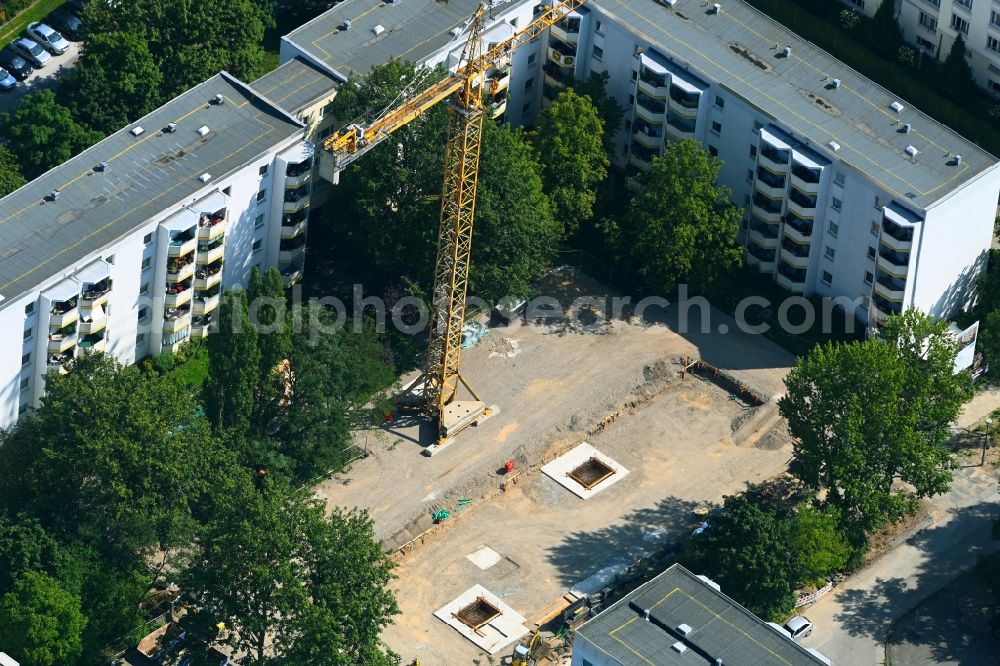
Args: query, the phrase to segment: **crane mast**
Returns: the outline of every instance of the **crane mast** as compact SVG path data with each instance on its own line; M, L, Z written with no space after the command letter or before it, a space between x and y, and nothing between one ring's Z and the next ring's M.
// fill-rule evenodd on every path
M456 433L490 412L460 372L460 364L483 127L486 109L483 99L483 88L488 70L523 44L533 39L571 12L584 4L587 0L561 0L541 9L540 13L525 29L488 50L484 50L483 39L485 6L481 5L469 23L470 33L455 73L384 113L367 126L352 125L328 138L324 143L326 154L332 157L334 175L383 140L440 102L449 99L449 123L433 289L427 357L422 375L403 391L399 399L401 406L417 406L438 423L439 442L425 451L433 455ZM457 400L460 384L468 391L473 400Z

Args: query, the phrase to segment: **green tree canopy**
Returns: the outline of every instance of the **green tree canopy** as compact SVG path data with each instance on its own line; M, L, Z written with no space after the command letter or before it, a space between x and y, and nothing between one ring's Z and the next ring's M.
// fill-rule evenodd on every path
M787 546L788 524L776 511L758 499L752 490L742 495L725 497L723 509L710 519L710 526L702 533L691 538L679 558L682 564L696 573L706 575L719 584L726 593L764 619L781 621L791 612L795 601L794 593L796 588L795 568Z
M0 598L0 641L5 651L25 666L64 666L77 663L82 651L82 635L88 619L80 611L81 602L79 597L63 589L59 582L44 574L30 571L23 574L12 591Z
M1 198L23 186L26 182L21 172L16 156L4 146L0 144L0 198Z
M957 35L942 66L941 77L943 81L948 81L948 85L955 90L973 93L977 91L972 69L967 60L967 49L962 34Z
M49 90L43 90L25 96L13 113L0 115L0 133L9 138L8 149L19 158L26 179L33 179L50 169L68 160L83 150L104 138L102 134L88 128L74 120L69 108L58 103L54 93Z
M67 100L77 120L105 134L110 134L150 112L160 104L161 98L162 75L150 52L146 41L135 34L116 32L89 36L81 58L61 86L60 92L61 98Z
M537 154L521 131L486 120L484 128L470 274L470 291L493 302L507 295L526 296L530 291L530 282L544 271L554 259L562 234L561 226L552 216L550 204L543 191Z
M249 318L246 292L240 289L226 291L219 309L218 330L208 337L209 377L204 388L204 411L217 434L235 433L239 436L245 436L249 431L255 405L259 380L261 355L257 331Z
M787 394L778 402L781 413L787 420L794 439L795 474L813 488L826 490L826 501L840 510L856 545L863 541L864 533L898 519L915 508L917 499L947 491L951 478L952 456L941 444L948 436L948 427L970 395L967 376L952 374L957 343L947 330L947 324L913 310L883 321L879 338L852 343L819 345L799 360L786 379ZM911 486L913 491L894 488L897 479Z
M563 227L566 236L574 235L581 223L592 217L597 195L597 187L607 176L610 163L604 148L604 124L590 97L576 94L572 89L566 89L542 112L537 131L531 136L540 155L543 188L552 203L553 215Z
M618 227L616 237L619 253L636 274L656 289L669 293L681 282L689 282L696 290L710 286L720 274L741 265L743 250L735 244L743 212L729 201L727 190L715 184L722 163L694 141L669 142L663 156L653 159L651 169L637 177L642 190L631 199Z
M391 578L392 563L374 539L370 519L363 513L337 511L327 519L323 505L266 483L260 492L249 485L227 497L220 497L213 514L201 532L191 564L180 577L180 585L192 610L182 623L191 640L184 643L199 664L199 652L215 640L247 654L246 664L309 663L337 665L364 664L389 664L378 635L398 610L393 595L386 588ZM217 623L224 622L227 629L219 635Z
M604 125L603 139L606 153L612 155L614 148L614 142L618 129L622 127L624 119L624 110L613 97L607 94L607 86L610 76L607 71L592 73L586 80L575 80L569 85L577 94L589 98L598 111Z
M840 513L835 507L818 508L806 505L801 507L789 524L788 546L792 554L800 581L818 585L822 585L829 574L842 571L847 564L852 552L850 546L839 532L840 524Z

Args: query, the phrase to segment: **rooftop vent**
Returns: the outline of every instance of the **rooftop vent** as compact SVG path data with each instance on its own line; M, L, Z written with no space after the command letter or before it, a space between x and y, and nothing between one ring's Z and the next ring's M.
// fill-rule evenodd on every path
M905 148L905 152L911 157L915 157L919 152L913 145L909 145Z
M461 27L453 27L449 32L452 38L457 38L462 32L462 31Z
M177 124L173 122L169 122L165 129L166 133L172 133L176 132Z
M220 93L221 94L216 94L214 98L214 104L219 105L220 105L224 104L225 100L224 96Z
M137 137L143 134L146 131L141 126L137 126L130 130L130 132L132 135Z
M792 53L792 50L790 46L786 46L783 51L784 57L786 58L790 58Z
M199 176L198 180L203 183L207 183L211 178L210 174L206 172Z
M895 101L890 104L891 109L898 114L902 112L905 107L897 101Z
M207 135L210 131L208 126L202 126L198 128L197 133L201 136L203 137Z
M101 161L98 166L98 170L102 172L104 172L108 170L110 166L108 161Z
M339 26L342 31L348 31L351 29L352 25L352 21L349 19L345 19L343 23Z
M643 612L643 616L646 621L650 621L650 609L645 609Z
M676 630L684 636L688 635L693 631L692 627L686 624L686 623L679 624Z
M962 155L958 154L956 154L954 159L955 163L956 166L960 166L962 163Z
M722 10L722 6L718 3L714 3L713 8L713 12L716 14L721 14Z
M832 150L836 152L839 151L841 147L840 144L835 141L831 141L826 145Z
M840 88L842 83L841 79L837 78L832 79L832 86L835 90L836 89Z
M50 201L55 201L59 200L61 194L60 190L56 189L52 190L49 196Z
M372 28L372 32L376 35L378 35L382 34L385 30L384 26L380 24L378 24Z
M909 134L912 130L912 125L909 123L905 123L903 126L903 132Z
M687 651L688 647L681 641L677 641L670 647L678 653L682 654Z

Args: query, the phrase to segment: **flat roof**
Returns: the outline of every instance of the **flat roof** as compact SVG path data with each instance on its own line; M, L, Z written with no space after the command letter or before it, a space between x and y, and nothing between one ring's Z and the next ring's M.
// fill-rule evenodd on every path
M625 666L645 666L673 664L715 664L718 658L725 664L740 664L745 666L812 665L826 663L778 632L714 587L679 564L674 564L660 575L641 586L582 626L577 633ZM689 631L685 636L680 626L684 624ZM649 610L650 620L645 619L645 610ZM673 647L679 643L683 650Z
M340 87L340 82L329 72L298 55L250 84L253 89L273 103L285 109L294 115L322 99L331 96Z
M224 72L171 100L164 105L0 200L0 295L8 302L76 265L173 206L181 204L214 181L257 159L261 154L303 133L303 125L284 111L263 100L247 86ZM173 134L161 131L171 122L178 126ZM218 94L224 95L224 104L209 104ZM204 172L213 176L208 184L198 181ZM140 125L146 130L136 137L131 131ZM55 189L60 192L57 200L48 200ZM210 130L202 137L197 130L204 126ZM100 171L100 162L108 162L108 169Z
M366 77L371 69L394 58L412 62L420 62L452 41L451 30L464 25L479 7L481 0L405 0L391 3L380 0L345 0L330 10L283 37L346 78ZM516 5L526 0L500 0L495 8ZM350 30L341 30L346 19L352 21ZM372 30L380 25L385 29L377 35Z
M797 134L824 148L831 140L840 145L839 159L864 173L901 200L924 209L998 162L996 158L944 125L919 112L913 106L740 0L723 0L721 13L715 13L703 0L678 0L672 9L651 0L591 0L588 4L636 33L679 63L718 82ZM904 152L910 144L920 152L913 159ZM903 105L903 111L897 114L891 107L894 101ZM964 156L960 166L953 160L955 153ZM910 134L903 130L904 122L913 125ZM785 46L791 47L791 57L784 57ZM840 87L834 88L833 79L841 79Z

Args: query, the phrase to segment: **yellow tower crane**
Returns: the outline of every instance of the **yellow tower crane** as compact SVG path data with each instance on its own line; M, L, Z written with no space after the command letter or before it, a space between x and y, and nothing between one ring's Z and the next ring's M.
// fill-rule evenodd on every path
M352 125L328 138L322 146L332 157L334 175L383 140L440 102L449 98L449 126L431 309L428 348L423 374L402 393L400 402L416 404L438 424L439 440L427 452L432 454L449 441L451 437L487 413L486 406L460 373L460 360L473 231L476 194L485 108L483 88L487 72L517 49L584 4L587 0L560 0L540 8L540 13L525 29L488 50L482 48L486 7L482 4L469 21L470 34L455 72L382 114L367 126ZM456 400L460 383L469 393L473 400Z

